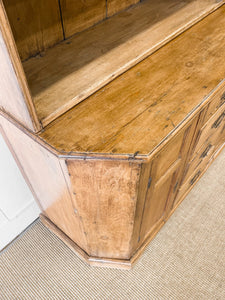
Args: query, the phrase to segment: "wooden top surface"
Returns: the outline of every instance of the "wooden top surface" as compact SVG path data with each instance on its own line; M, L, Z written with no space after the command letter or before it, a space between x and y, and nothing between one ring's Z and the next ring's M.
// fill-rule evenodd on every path
M140 63L76 106L68 112L50 124L40 135L46 142L65 154L70 152L89 153L135 154L137 150L141 154L148 154L198 105L225 77L224 59L225 55L225 4L223 6L187 31Z
M154 51L186 29L213 10L222 4L225 1L209 0L186 0L182 1L178 0L148 0L101 23L61 43L37 56L30 59L23 64L38 116L44 127L53 120L95 92L104 85L110 82L116 77L145 58Z

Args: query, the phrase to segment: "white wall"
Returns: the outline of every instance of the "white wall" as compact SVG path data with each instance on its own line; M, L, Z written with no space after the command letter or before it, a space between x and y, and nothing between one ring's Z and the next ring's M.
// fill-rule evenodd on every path
M0 250L4 248L8 244L17 236L38 217L40 211L26 183L21 174L19 169L16 164L3 138L0 133Z

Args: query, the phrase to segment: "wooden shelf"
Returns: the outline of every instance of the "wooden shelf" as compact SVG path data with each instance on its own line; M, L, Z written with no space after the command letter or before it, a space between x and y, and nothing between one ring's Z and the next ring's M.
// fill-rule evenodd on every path
M136 153L145 155L152 151L166 136L196 108L225 77L224 65L225 49L225 39L224 35L225 21L225 5L172 41L113 81L46 127L45 131L39 136L62 153L97 153L132 154Z
M181 1L177 0L150 0L144 1L135 7L121 13L49 49L37 56L29 59L23 63L24 69L34 102L37 114L43 125L45 126L96 91L139 62L158 49L179 34L220 6L224 1L219 2L214 0ZM116 90L116 99L121 98ZM96 101L92 101L94 106L98 105Z
M31 190L40 205L48 227L54 231L86 261L91 264L100 264L112 267L129 267L165 222L187 193L192 188L225 145L225 70L224 66L225 48L225 0L146 0L108 19L114 12L141 0L105 0L75 1L49 0L47 7L44 0L15 1L3 0L7 11L0 0L0 89L0 130ZM75 32L75 36L63 42L58 41ZM98 25L90 26L103 19ZM89 27L81 33L77 32Z

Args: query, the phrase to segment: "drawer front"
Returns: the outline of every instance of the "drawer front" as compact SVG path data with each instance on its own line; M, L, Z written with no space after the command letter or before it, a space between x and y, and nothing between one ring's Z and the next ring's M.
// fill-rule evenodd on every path
M216 92L212 95L212 99L209 104L208 107L207 111L205 116L204 123L208 122L210 119L220 107L224 104L225 104L225 84L224 84L220 86Z
M183 198L189 190L190 189L194 186L195 183L199 180L201 176L204 172L211 159L210 158L205 160L201 163L201 164L194 172L186 181L184 181L179 190L175 200L174 202L174 206L176 206Z
M222 139L224 134L225 118L225 105L223 105L214 115L214 116L210 118L208 122L204 125L200 132L199 136L196 143L195 150L195 154L199 152L200 149L204 144L207 141L211 138L213 138L215 145L217 142L217 140L221 137Z
M176 197L174 206L175 205L181 201L179 200L183 199L183 197L189 190L198 180L205 171L208 166L214 158L217 152L225 142L225 139L221 139L219 145L217 142L217 145L213 145L213 139L212 139L207 143L205 143L196 156L189 164L184 178L183 179L182 184Z
M191 188L194 184L194 181L197 182L197 179L200 178L201 173L200 172L198 169L197 171L193 176L191 180L192 180L192 182L188 181L188 180L183 183L180 188L174 202L174 207L183 200L183 197L186 196L187 193Z
M207 122L204 124L202 128L194 146L193 155L189 159L189 163L188 163L183 176L182 183L176 196L174 204L175 205L180 202L183 197L188 191L198 180L204 172L207 167L210 163L218 149L225 141L225 101L220 105L219 109L217 109L220 102L218 100L216 105L214 102L210 108L211 113L210 114L214 112L214 115L208 118ZM215 108L217 110L215 113ZM225 95L222 96L225 97Z
M195 173L197 169L202 168L202 165L205 165L210 159L214 152L215 147L213 144L212 140L209 140L211 141L205 143L200 149L193 159L188 165L186 169L184 177L183 182L185 182Z
M204 167L207 162L209 161L220 145L224 143L225 139L225 115L221 114L220 113L220 117L214 122L210 122L211 126L210 128L215 129L215 127L212 128L212 124L215 124L220 123L219 128L216 130L207 138L206 134L204 136L206 139L202 146L197 146L197 148L194 155L193 156L190 160L187 166L185 171L183 180L182 181L184 182L190 178L195 172L198 168L202 169L202 165ZM222 126L222 122L221 119L222 119L224 124ZM207 132L208 128L206 128ZM202 143L201 138L200 141Z
M187 175L186 179L187 178L182 185L182 187L187 187L184 189L188 189L196 183L200 177L204 172L210 162L213 157L214 151L213 152L212 150L211 155L206 156L197 167L190 172L190 176L188 177Z

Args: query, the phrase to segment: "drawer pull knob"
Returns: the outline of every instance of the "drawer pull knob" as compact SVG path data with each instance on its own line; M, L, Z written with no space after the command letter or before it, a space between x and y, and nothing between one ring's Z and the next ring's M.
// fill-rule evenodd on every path
M220 116L214 123L212 126L212 128L218 128L221 123L223 120L225 116L225 112L223 112Z
M210 143L205 150L203 152L200 157L201 158L202 158L206 157L208 153L212 146Z
M191 179L190 183L192 186L199 177L201 173L201 171L198 171L195 176Z

